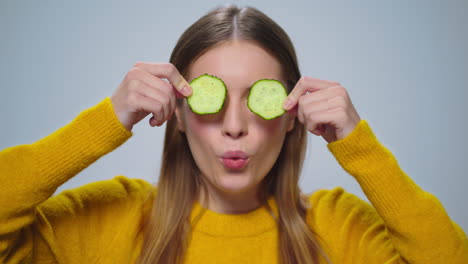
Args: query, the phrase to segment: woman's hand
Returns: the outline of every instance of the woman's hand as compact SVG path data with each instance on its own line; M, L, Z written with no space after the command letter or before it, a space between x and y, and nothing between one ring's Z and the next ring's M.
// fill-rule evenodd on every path
M344 138L351 132L352 132L361 119L354 107L345 88L336 82L307 77L302 77L288 96L284 104L284 109L291 112L297 116L299 121L312 133L318 136L322 136L328 143Z
M133 126L144 118L150 113L154 114L149 121L151 126L160 126L174 114L176 98L182 98L190 95L192 91L190 86L173 64L167 63L155 63L137 62L129 71L117 89L111 97L111 99L116 114L121 123L131 132ZM162 78L166 78L169 82L164 81Z

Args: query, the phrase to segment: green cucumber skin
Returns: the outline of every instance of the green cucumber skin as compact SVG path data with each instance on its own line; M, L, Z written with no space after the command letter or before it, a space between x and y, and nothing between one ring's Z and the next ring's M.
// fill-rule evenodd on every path
M250 90L248 98L248 104L249 110L259 116L265 120L271 120L276 118L284 114L286 111L282 108L283 110L275 116L268 118L265 117L261 114L252 109L250 98L252 94L253 89L259 82L268 81L274 81L280 84L280 86L284 89L285 95L284 99L285 98L287 97L287 90L281 82L275 79L263 79L256 81L252 86L252 87Z
M191 110L195 113L200 115L213 114L220 112L223 107L224 107L226 94L227 94L227 89L225 84L223 80L220 78L214 75L210 75L206 73L204 74L199 76L194 79L190 82L190 86L191 85L197 80L204 77L208 77L213 78L221 82L224 89L224 98L221 105L216 111L210 112L199 112L195 110L190 102L190 100L191 96L187 97L186 100Z

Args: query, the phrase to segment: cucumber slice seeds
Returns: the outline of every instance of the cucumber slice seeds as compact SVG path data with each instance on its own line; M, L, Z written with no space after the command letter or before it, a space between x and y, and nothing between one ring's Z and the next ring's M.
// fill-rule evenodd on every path
M190 84L192 88L192 95L186 98L188 104L192 110L194 112L198 114L207 114L218 113L223 107L227 91L226 87L224 83L221 79L211 75L204 74L192 80Z
M283 104L287 96L287 92L286 89L280 81L273 79L261 79L254 83L250 90L248 98L248 106L250 110L254 113L267 120L273 119L280 116L286 112L283 108Z

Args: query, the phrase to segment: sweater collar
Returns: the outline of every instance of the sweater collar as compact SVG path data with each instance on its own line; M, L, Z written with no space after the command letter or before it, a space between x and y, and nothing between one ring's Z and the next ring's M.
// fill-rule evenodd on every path
M192 227L194 232L200 232L212 236L235 237L255 236L264 233L277 227L276 221L265 205L263 205L249 212L240 214L227 214L219 213L203 207L198 201L195 201L192 210L190 220L191 218ZM272 195L267 201L277 219L278 213L276 203ZM200 217L197 222L196 217L200 215Z

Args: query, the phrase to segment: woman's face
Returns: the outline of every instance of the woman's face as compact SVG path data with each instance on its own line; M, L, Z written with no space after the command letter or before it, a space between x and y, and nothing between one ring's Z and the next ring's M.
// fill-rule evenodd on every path
M282 77L280 64L277 60L254 42L242 40L233 40L214 47L197 59L191 67L187 78L188 82L205 73L216 76L224 81L228 92L225 103L221 111L215 114L199 115L191 111L185 99L182 107L176 110L179 129L186 134L191 151L196 163L201 171L203 179L210 187L222 192L233 193L256 191L259 184L271 169L277 158L281 149L286 133L293 128L294 118L287 114L271 120L265 120L250 111L247 105L247 99L250 87L259 79L276 79L286 84Z

